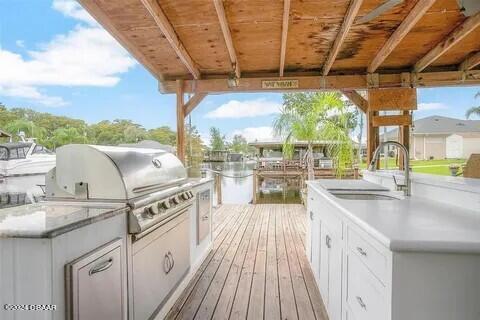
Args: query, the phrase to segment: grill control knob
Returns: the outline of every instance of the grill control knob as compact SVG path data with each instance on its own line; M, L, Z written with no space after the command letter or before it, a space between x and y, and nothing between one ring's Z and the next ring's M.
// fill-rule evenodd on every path
M180 202L180 200L178 196L176 195L171 198L171 199L174 204L179 204Z
M170 206L170 202L168 200L164 200L166 201L163 201L159 203L159 207L163 209L168 209L172 206Z
M188 200L190 197L188 193L186 192L185 192L181 194L181 198L184 200Z
M148 207L148 211L151 215L155 215L159 214L159 209L157 204L154 204Z

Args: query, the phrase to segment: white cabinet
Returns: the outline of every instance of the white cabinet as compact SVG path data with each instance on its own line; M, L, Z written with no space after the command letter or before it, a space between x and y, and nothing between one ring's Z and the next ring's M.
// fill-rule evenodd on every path
M325 223L321 224L320 254L320 278L319 276L320 289L324 302L329 314L330 319L341 319L342 293L342 267L343 251L341 239L329 230Z
M319 216L318 212L316 213L313 211L309 211L310 225L310 230L311 228L310 235L311 233L310 242L310 253L309 257L312 268L315 277L319 282L320 270L320 254L321 256L320 239L321 225Z

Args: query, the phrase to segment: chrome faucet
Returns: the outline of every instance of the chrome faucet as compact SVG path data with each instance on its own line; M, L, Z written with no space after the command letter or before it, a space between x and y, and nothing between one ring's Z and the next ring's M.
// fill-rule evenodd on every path
M381 143L376 149L373 155L372 161L369 165L368 170L371 171L376 171L377 165L381 151L384 147L389 145L393 145L397 147L403 151L404 176L404 184L398 184L394 174L393 177L397 192L398 191L404 191L405 196L411 196L411 185L409 167L409 152L406 147L402 144L398 142L394 141L386 141Z

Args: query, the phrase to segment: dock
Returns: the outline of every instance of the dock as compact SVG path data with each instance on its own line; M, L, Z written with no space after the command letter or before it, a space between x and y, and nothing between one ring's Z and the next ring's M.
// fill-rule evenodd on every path
M306 210L302 205L285 205L265 204L263 205L223 205L216 209L213 216L213 232L214 242L212 250L168 314L165 319L303 319L327 320L323 303L305 252Z

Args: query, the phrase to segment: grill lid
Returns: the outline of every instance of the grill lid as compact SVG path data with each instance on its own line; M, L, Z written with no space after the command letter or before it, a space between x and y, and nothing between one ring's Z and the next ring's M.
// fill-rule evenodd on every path
M156 149L121 147L84 145L73 144L58 148L56 152L56 167L47 175L46 184L47 198L64 198L110 200L127 200L135 198L185 182L187 175L185 168L179 159L172 154L165 151Z

